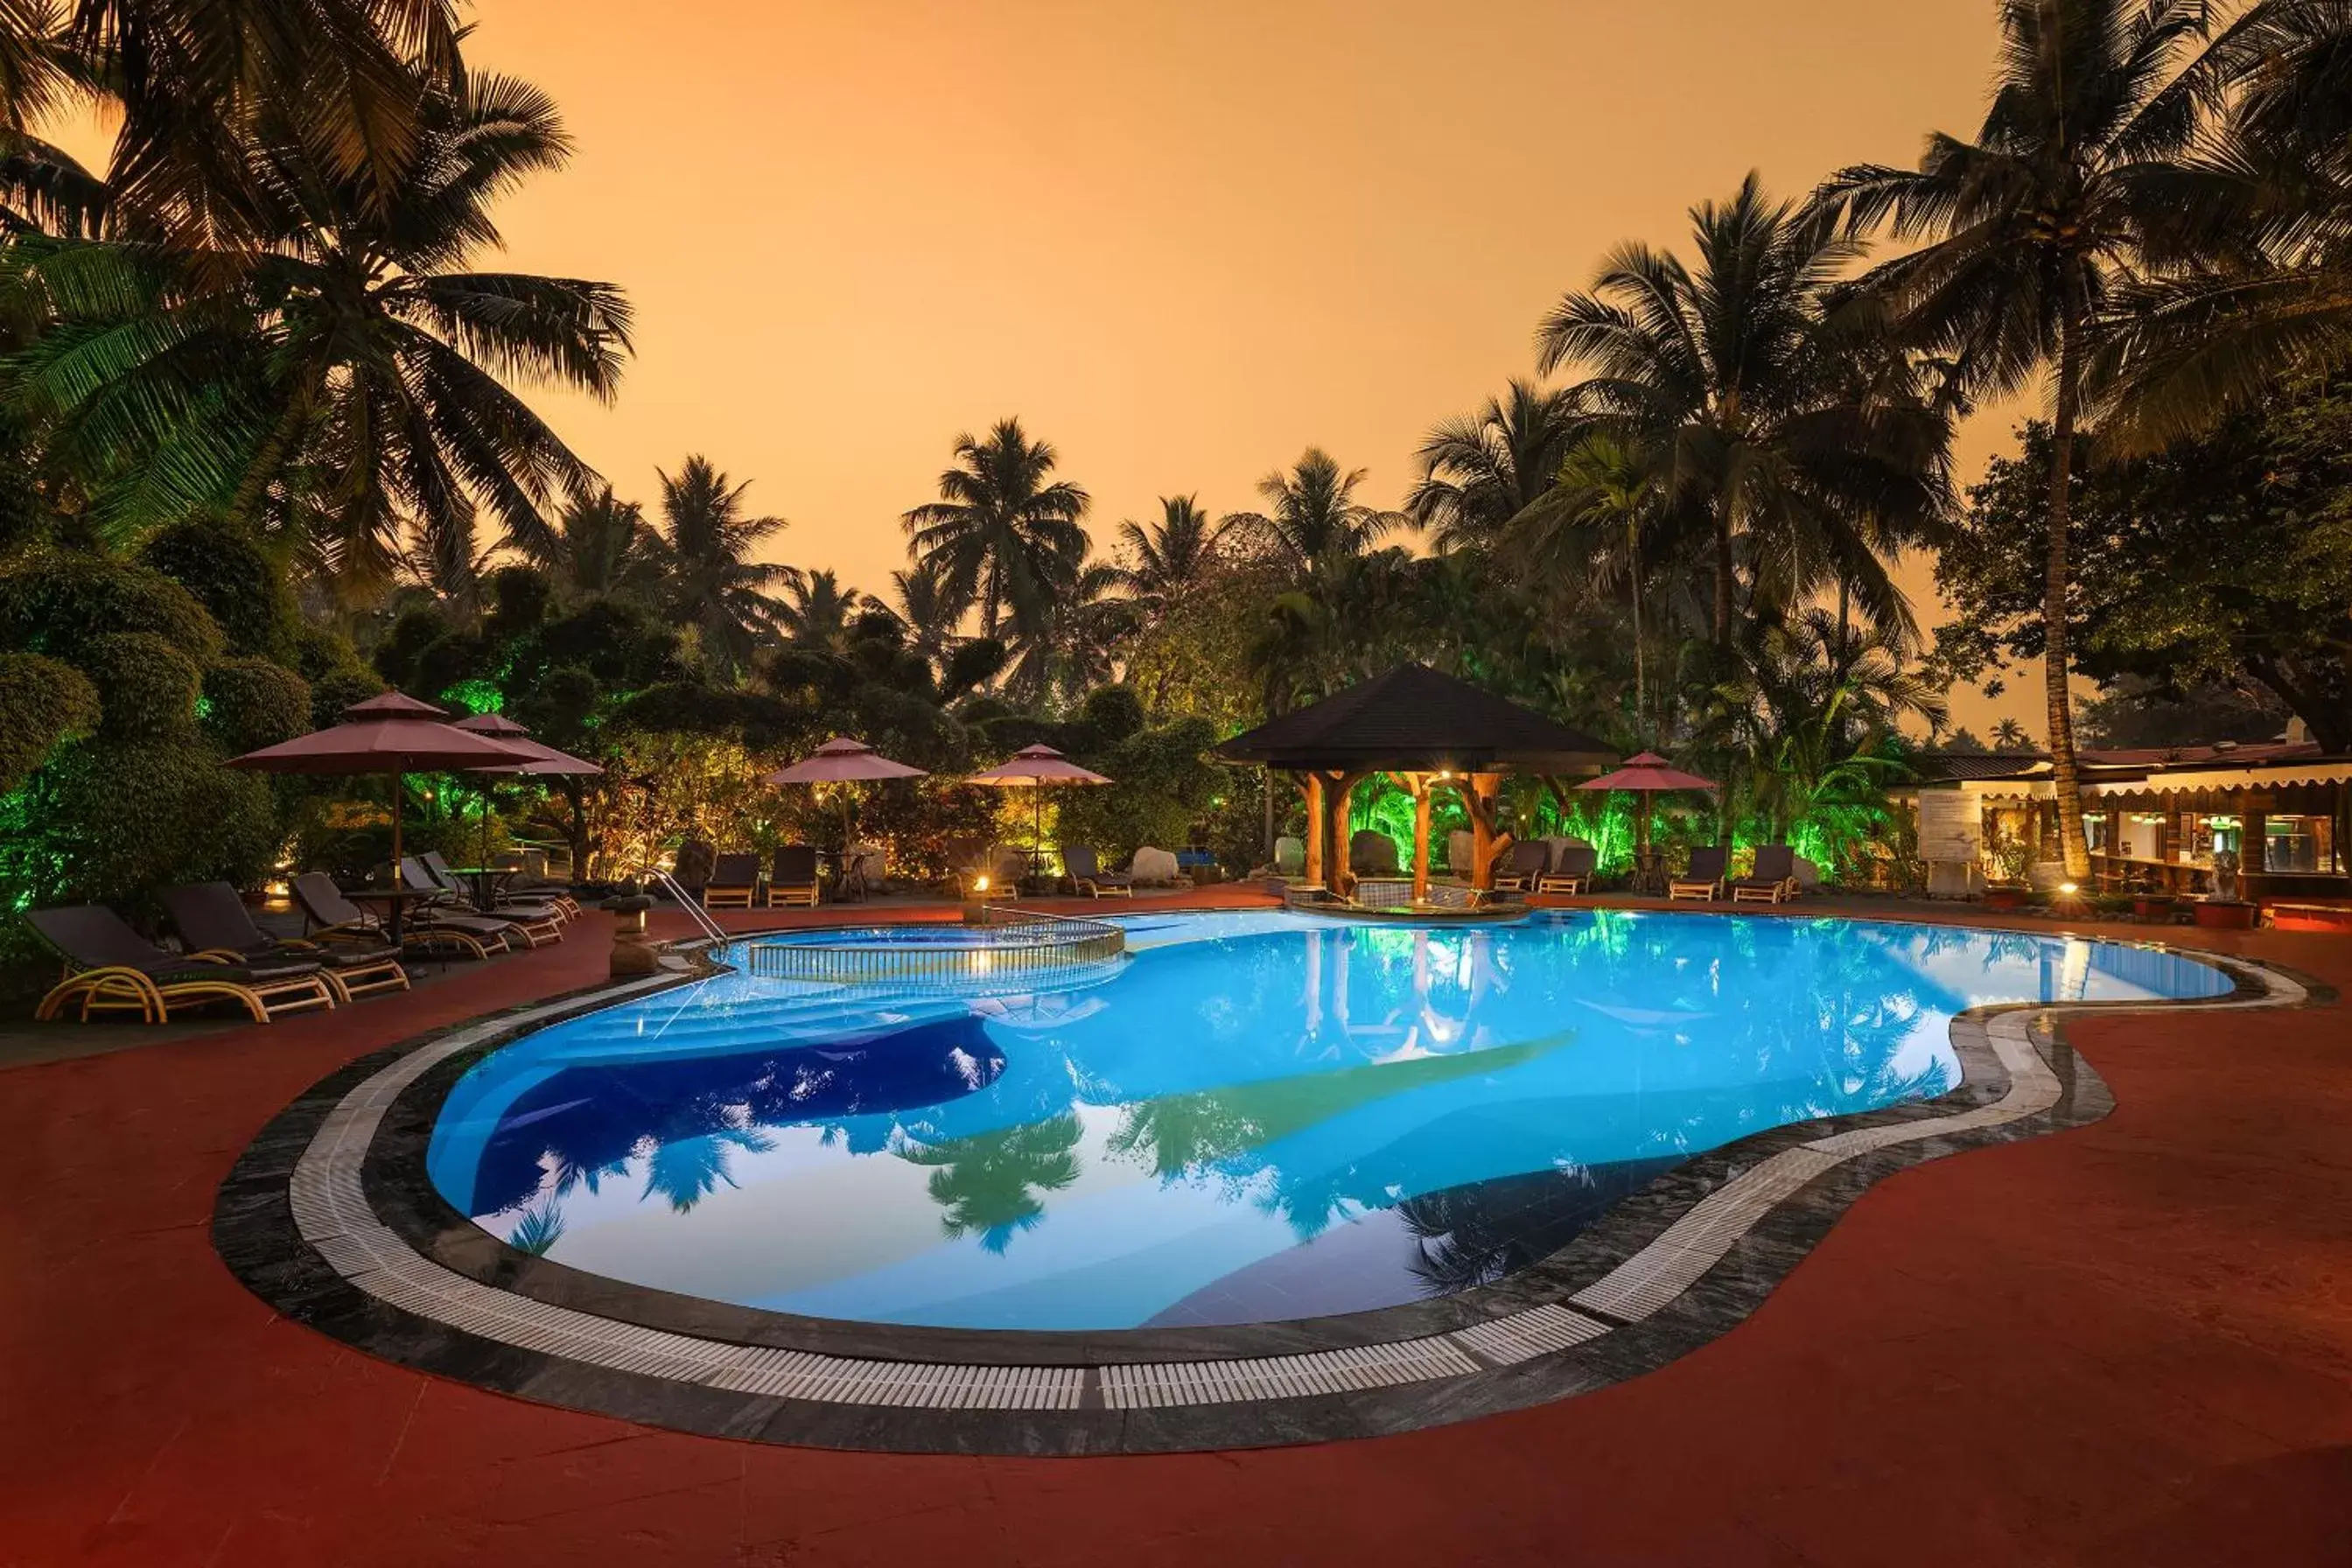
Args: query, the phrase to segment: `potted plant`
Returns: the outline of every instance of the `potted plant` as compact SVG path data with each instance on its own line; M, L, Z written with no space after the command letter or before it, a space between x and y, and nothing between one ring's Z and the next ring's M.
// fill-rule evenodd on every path
M1994 910L2013 910L2022 907L2028 896L2027 878L2032 863L2032 848L2020 837L2000 834L1990 840L1984 850L1990 875L1984 896L1986 907Z

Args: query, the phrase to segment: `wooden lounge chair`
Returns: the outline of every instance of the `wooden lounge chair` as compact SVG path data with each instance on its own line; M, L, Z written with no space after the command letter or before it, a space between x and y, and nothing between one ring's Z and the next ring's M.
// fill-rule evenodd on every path
M1669 901L1690 900L1705 901L1722 899L1724 892L1724 879L1727 851L1722 846L1702 846L1692 848L1688 870L1673 878L1669 883Z
M273 938L260 930L233 887L225 880L171 889L161 899L173 924L195 958L232 964L263 964L310 962L319 964L338 1005L380 991L410 989L410 980L394 950L381 944L330 946L320 942Z
M766 900L770 907L796 905L814 908L820 902L819 857L815 847L806 845L791 845L779 847L773 853Z
M1507 858L1495 872L1494 888L1496 892L1526 892L1531 890L1548 868L1549 857L1546 846L1539 840L1516 842L1509 849Z
M749 852L719 853L701 894L705 909L753 907L759 889L758 855Z
M550 913L530 917L514 912L482 913L462 900L461 896L435 878L415 857L403 857L400 866L404 886L422 891L442 893L443 899L419 907L410 917L427 926L453 925L464 930L467 921L486 921L509 931L508 946L512 947L517 937L532 949L562 941L562 922Z
M290 889L310 926L307 936L320 942L361 943L379 947L386 942L386 930L379 918L348 900L324 872L305 872L294 879ZM509 935L514 929L506 922L436 912L433 921L404 921L401 948L408 952L465 952L484 960L514 945Z
M1132 879L1129 874L1100 869L1095 850L1090 846L1063 845L1060 849L1064 869L1075 893L1095 898L1112 897L1131 898L1134 890Z
M436 886L451 896L451 900L478 914L520 921L543 921L552 920L560 925L571 918L560 900L530 895L498 894L488 910L480 907L467 881L459 878L438 851L428 851L417 858Z
M1797 896L1800 888L1795 875L1793 847L1784 844L1761 846L1756 849L1753 874L1730 882L1729 889L1733 902L1763 902L1775 905Z
M1538 893L1580 896L1589 891L1597 868L1597 852L1591 846L1562 846L1557 863L1538 877L1536 889Z
M66 1006L78 1003L84 1022L95 1013L137 1011L144 1023L168 1022L172 1009L226 1000L241 1004L256 1022L267 1023L282 1013L334 1007L334 994L319 963L230 963L168 952L140 936L110 909L86 905L28 911L26 918L46 942L66 961L71 973L45 995L34 1015L39 1020L54 1019Z

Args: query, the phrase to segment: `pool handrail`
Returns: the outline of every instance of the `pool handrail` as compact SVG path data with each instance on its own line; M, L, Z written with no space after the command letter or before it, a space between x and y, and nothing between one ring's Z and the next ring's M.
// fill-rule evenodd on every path
M724 947L730 940L727 932L697 900L689 897L668 871L655 868L650 870L651 879L665 889L678 905L688 912L701 933L715 945Z

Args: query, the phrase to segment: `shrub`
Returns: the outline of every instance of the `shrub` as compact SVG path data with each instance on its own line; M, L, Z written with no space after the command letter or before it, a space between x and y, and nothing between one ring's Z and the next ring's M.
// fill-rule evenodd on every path
M343 710L384 691L384 682L373 670L360 665L344 665L312 679L310 685L310 728L319 729L329 728L341 721Z
M62 747L11 801L21 808L21 820L8 822L0 836L0 894L16 902L107 902L137 918L152 912L154 894L173 884L221 879L250 886L269 868L282 837L272 797L265 780L226 768L215 748L200 740L118 739L102 735Z
M199 667L164 637L152 632L124 632L92 638L81 651L79 662L98 691L101 705L100 732L116 738L177 738L184 734L194 717L201 681Z
M185 588L150 568L122 564L97 555L45 550L0 573L0 648L47 654L79 664L83 647L94 638L124 632L155 634L200 664L217 656L223 645L222 632L200 601Z
M283 572L247 529L224 522L188 520L152 535L139 552L139 561L186 588L207 610L225 636L228 652L286 660L294 657L296 628L301 620Z
M234 755L288 741L311 728L311 689L295 672L265 658L227 659L204 672L205 727L227 753Z
M81 672L58 660L34 654L0 654L0 794L16 789L59 742L94 729L101 710L97 690Z

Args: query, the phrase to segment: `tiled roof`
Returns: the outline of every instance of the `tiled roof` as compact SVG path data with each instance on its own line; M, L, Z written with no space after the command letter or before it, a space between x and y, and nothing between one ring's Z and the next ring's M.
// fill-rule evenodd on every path
M1497 764L1542 771L1566 771L1614 764L1617 756L1603 742L1461 679L1418 664L1407 664L1235 737L1217 749L1225 760L1294 768L1373 767L1482 769Z
M2048 756L2032 753L1925 752L1911 758L1908 765L1918 781L1924 783L1997 780L2027 777L2046 772L2051 764Z

